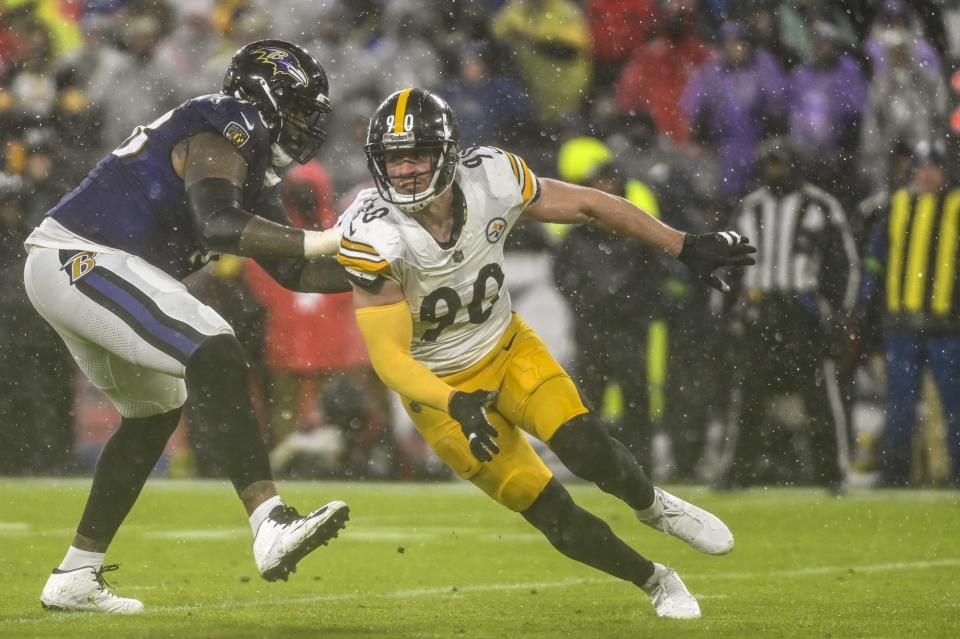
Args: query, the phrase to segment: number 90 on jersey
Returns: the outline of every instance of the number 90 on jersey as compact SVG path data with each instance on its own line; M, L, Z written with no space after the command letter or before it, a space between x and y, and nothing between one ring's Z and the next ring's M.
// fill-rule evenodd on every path
M422 341L432 342L437 340L442 332L455 323L457 314L463 306L463 302L456 291L449 287L441 287L426 296L420 306L420 321L424 323L436 323L436 326L425 331L421 337ZM494 306L499 299L504 281L504 273L499 263L490 263L481 268L473 285L473 292L471 300L467 306L469 322L476 325L484 323L490 316ZM495 284L495 292L487 305L484 304L487 294L487 283L491 278Z

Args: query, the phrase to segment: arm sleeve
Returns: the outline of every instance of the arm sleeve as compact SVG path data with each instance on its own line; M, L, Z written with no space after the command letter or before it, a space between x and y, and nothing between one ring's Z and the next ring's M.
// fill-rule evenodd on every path
M241 195L240 188L228 180L221 178L203 178L187 187L188 206L191 217L204 246L210 250L248 257L299 258L304 255L304 232L250 213L241 208L239 202Z
M881 223L873 230L864 264L864 276L861 282L859 296L861 302L865 304L871 304L881 290L884 283L882 279L886 269L888 245L887 239L889 232L888 227L889 219L886 215Z
M413 334L413 321L406 300L394 304L361 308L355 311L357 322L369 353L371 363L381 380L390 388L404 397L447 413L450 396L455 389L441 380L425 366L414 359L411 353L410 346Z
M307 262L305 258L298 257L292 258L259 258L254 258L260 267L285 288L296 291L300 290L301 274ZM266 219L290 227L294 227L280 198L280 190L278 186L264 190L258 201L256 210L257 214Z

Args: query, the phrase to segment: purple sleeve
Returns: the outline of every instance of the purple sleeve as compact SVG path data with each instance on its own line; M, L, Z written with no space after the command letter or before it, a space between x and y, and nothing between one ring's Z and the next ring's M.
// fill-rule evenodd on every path
M712 58L699 67L691 77L681 97L681 108L683 112L691 122L695 122L701 117L703 108L708 98L709 84L709 77L715 67Z
M842 72L840 76L841 98L844 112L848 115L858 117L865 113L868 101L868 88L863 74L858 64L848 56L844 56L841 61Z
M764 113L781 114L787 110L787 98L789 79L778 62L767 51L758 51L757 54L760 58L758 65L761 73L761 80L765 101Z
M942 63L940 58L933 46L927 40L917 40L914 44L914 56L917 63L922 69L926 69L939 75L942 73Z

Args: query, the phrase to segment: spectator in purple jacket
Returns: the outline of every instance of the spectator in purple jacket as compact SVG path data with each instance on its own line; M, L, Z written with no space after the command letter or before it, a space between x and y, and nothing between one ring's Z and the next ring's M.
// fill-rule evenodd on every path
M789 87L790 123L790 137L809 170L808 177L814 183L839 195L850 185L849 174L840 179L841 174L837 169L844 163L849 163L857 151L861 123L868 99L866 80L857 62L848 55L841 53L838 30L828 23L819 23L813 29L813 63L799 65L791 74Z
M512 80L498 71L498 65L491 60L492 52L476 47L468 47L461 55L458 77L445 89L445 97L457 115L460 130L464 132L462 142L464 147L480 144L491 144L495 141L511 148L523 146L533 132L530 124L534 117L533 108L529 100Z
M787 79L781 67L767 51L754 48L748 39L746 29L738 23L728 22L721 27L721 47L719 53L703 65L693 76L683 95L681 105L690 121L694 140L713 147L717 152L721 171L719 194L724 197L733 198L746 192L754 175L755 150L758 144L770 134L780 132L785 128Z

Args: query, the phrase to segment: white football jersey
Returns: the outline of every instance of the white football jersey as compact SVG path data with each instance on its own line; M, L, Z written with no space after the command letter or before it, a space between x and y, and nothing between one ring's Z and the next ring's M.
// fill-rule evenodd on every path
M453 183L463 192L466 215L456 242L443 246L410 215L382 199L376 189L365 189L339 219L342 235L338 259L355 281L372 283L381 276L395 281L401 285L413 318L414 332L411 348L414 358L439 375L448 375L465 369L482 359L496 344L511 321L511 303L504 279L504 240L524 209L539 196L539 182L523 160L514 154L491 147L473 147L462 152Z

